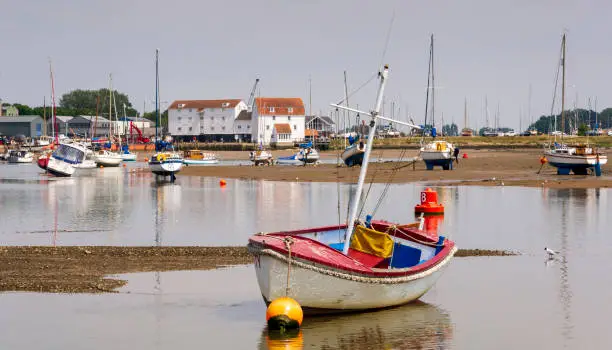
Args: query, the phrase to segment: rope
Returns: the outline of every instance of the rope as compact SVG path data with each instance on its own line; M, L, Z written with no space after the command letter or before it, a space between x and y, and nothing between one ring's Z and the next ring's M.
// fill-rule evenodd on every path
M287 272L286 291L286 296L289 296L290 288L290 284L291 264L292 261L291 256L291 247L294 243L294 241L292 237L285 237L284 240L285 245L288 251L288 256L287 260L288 266Z
M453 247L451 251L448 255L432 268L415 274L392 277L371 277L358 274L343 272L337 270L326 266L316 266L311 263L307 263L294 259L292 263L297 267L338 278L357 282L373 284L393 284L404 283L423 278L439 271L447 264L457 251L458 247ZM286 256L270 249L265 249L249 244L248 247L249 252L254 255L267 255L283 262L288 262ZM410 272L411 268L394 269L395 272ZM386 269L373 269L373 271L389 271Z

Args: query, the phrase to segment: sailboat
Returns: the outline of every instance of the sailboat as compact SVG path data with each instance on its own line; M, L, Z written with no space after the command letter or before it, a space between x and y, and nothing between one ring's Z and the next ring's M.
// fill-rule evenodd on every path
M175 174L181 171L183 164L183 160L180 154L172 151L172 144L166 140L160 140L158 137L158 128L160 123L159 102L158 95L159 97L159 49L156 49L156 103L156 116L155 139L155 144L156 152L149 161L149 167L152 173L159 176L170 176L172 182L175 180ZM169 151L166 149L170 148Z
M565 112L564 108L565 102L566 43L566 35L563 34L561 46L562 85L561 108L560 143L557 142L557 134L555 131L555 141L553 146L549 145L549 149L544 152L549 164L557 168L557 175L568 175L571 173L584 175L588 173L588 169L594 169L597 175L601 175L601 166L607 164L607 156L593 149L588 143L569 146L563 143L563 136L565 132Z
M351 134L348 139L350 145L339 155L347 167L351 167L357 165L362 165L364 153L365 153L365 145L363 141L359 139L359 134L358 132L354 138ZM348 91L346 71L344 73L344 85L345 95L344 100L346 107L350 107L348 99ZM346 147L346 138L344 138L345 142ZM357 124L356 127L360 127Z
M434 115L435 97L434 62L434 38L432 33L430 41L430 48L427 91L426 98L425 121L425 126L427 123L427 113L429 102L429 92L431 89L431 113L432 125L431 134L433 140L423 145L420 150L420 157L422 158L426 165L427 170L433 170L434 166L440 166L445 170L452 169L452 158L454 147L451 143L444 140L436 140L435 113Z
M95 163L100 167L118 167L123 160L121 155L115 152L105 149L97 150L94 156ZM109 145L112 146L113 132L112 134L113 124L113 100L114 94L112 86L112 74L109 77ZM115 113L117 112L115 105ZM119 139L120 141L120 134Z
M464 104L464 127L461 132L461 136L466 137L472 137L473 135L473 130L468 127L468 123L467 104L467 99L465 99Z
M290 156L284 157L279 157L276 162L278 164L294 165L298 165L311 164L319 162L320 156L318 152L310 141L306 143L299 144L299 150L294 154Z
M457 250L454 243L442 236L417 229L412 225L399 225L380 220L373 220L369 214L364 221L358 219L359 208L377 123L379 119L419 128L411 124L390 119L379 114L388 75L388 65L379 72L379 86L374 110L370 113L335 104L331 106L371 117L369 132L355 196L351 202L350 219L346 224L271 233L259 233L250 237L248 245L249 252L254 256L256 277L263 297L266 303L283 296L294 298L302 307L305 313L356 311L396 306L418 299L432 287Z
M129 139L127 136L127 128L128 127L124 128L124 133L126 137L126 144L121 147L121 157L124 162L127 161L136 161L137 157L137 154L133 153L130 152L129 147ZM124 120L124 125L129 122L128 121L126 111L126 106L127 105L123 104ZM130 128L130 132L131 130L132 121L129 121Z

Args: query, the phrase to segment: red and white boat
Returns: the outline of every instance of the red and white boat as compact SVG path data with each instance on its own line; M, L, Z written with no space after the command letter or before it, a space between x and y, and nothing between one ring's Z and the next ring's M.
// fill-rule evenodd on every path
M380 76L381 80L374 111L369 113L337 105L332 106L372 117L369 134L355 197L352 202L350 218L347 225L332 226L285 232L255 234L249 238L248 248L255 258L255 270L262 295L266 303L287 295L295 299L307 313L353 311L374 309L401 305L418 299L433 286L452 258L457 249L453 242L443 237L414 228L420 224L397 225L384 221L360 220L357 214L378 118L419 128L411 124L392 120L379 115L388 69L386 65Z

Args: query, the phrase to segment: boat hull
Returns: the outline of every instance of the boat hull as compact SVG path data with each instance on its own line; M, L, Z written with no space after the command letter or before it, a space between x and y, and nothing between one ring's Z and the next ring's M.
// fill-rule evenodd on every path
M426 165L427 170L433 170L434 166L440 166L446 170L452 169L452 153L450 150L442 151L433 151L421 150L420 155Z
M351 167L357 165L362 165L363 160L365 151L365 147L360 149L357 145L348 148L341 154L341 158L348 167Z
M411 278L403 276L397 277L380 278L346 274L338 271L296 260L292 261L290 280L290 290L289 295L300 303L306 313L347 312L383 308L401 305L417 300L433 286L443 272L455 251L433 268ZM255 254L255 269L258 282L262 295L266 303L285 295L286 291L288 265L285 256L272 254Z
M137 159L137 155L133 153L123 153L125 154L121 154L121 157L122 161L136 161Z
M76 169L73 165L63 161L51 157L48 162L46 170L53 175L61 177L68 177L73 175Z
M160 162L154 161L156 162L149 162L149 166L152 173L156 175L165 176L170 176L177 173L182 169L183 163L183 159L177 159L175 160L168 160Z
M85 160L81 163L73 165L76 169L93 169L97 167L97 165L95 161L91 160Z
M216 159L202 160L184 159L183 162L186 165L210 165L219 163L220 162Z
M49 163L49 158L45 156L46 157L42 157L38 158L37 163L37 164L41 169L45 170L47 169L48 161Z
M109 157L104 156L100 157L96 157L94 162L98 165L96 166L113 167L118 167L122 161L123 160L119 157Z
M34 160L33 159L32 157L9 157L8 159L8 163L19 164L30 163Z

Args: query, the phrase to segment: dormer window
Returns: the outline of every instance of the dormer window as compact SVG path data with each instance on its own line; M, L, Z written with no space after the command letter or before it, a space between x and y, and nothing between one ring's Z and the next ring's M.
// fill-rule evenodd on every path
M269 111L270 113L274 113L275 112L275 108L273 107L269 107Z
M276 116L272 116L272 120L275 120L276 118Z
M288 109L288 113L293 113L293 107L289 107Z
M184 104L178 104L178 108L180 109L184 107L186 105Z
M222 105L222 107L226 108L229 107L230 104L228 102L224 102Z

